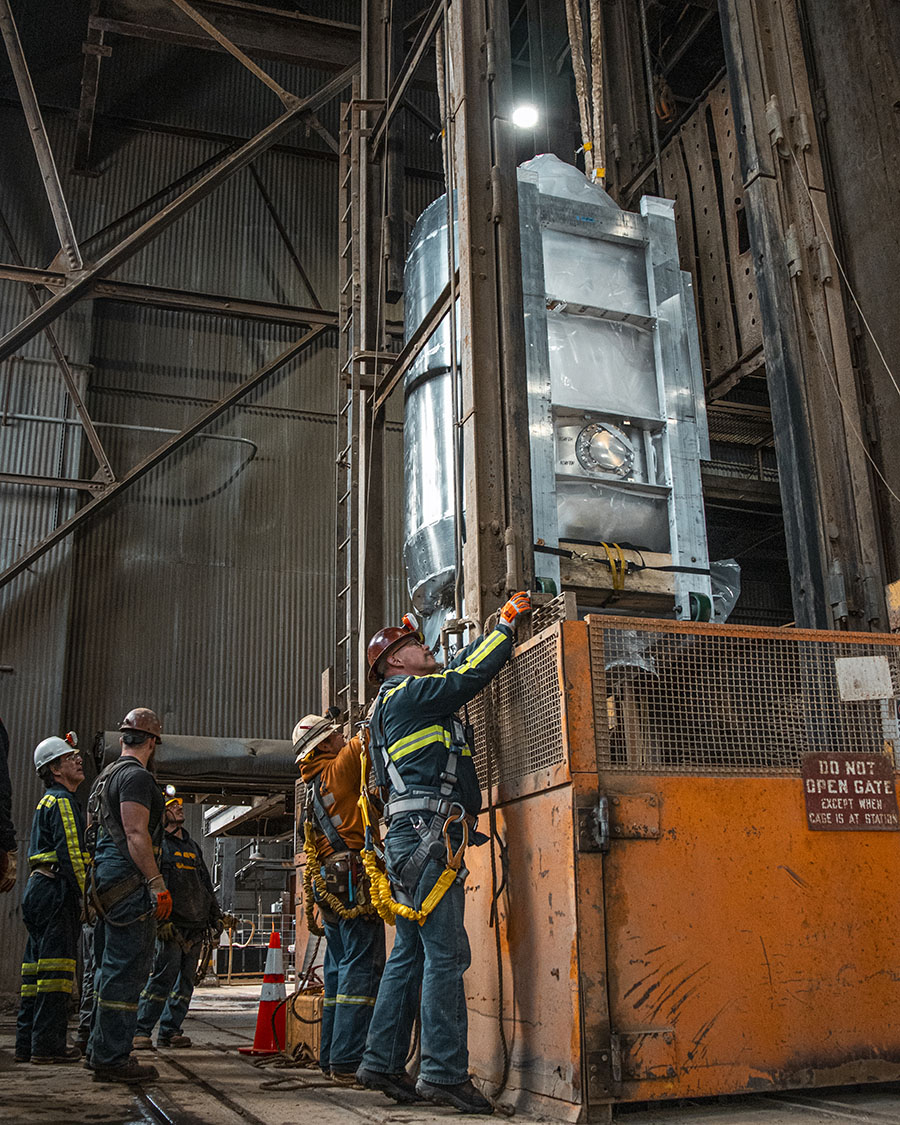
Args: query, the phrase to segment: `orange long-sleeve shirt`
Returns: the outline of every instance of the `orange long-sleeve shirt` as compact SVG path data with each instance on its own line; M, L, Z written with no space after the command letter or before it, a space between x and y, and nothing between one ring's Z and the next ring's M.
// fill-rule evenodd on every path
M321 744L301 765L301 778L308 783L320 776L320 793L327 812L348 849L358 851L364 847L364 825L358 802L360 793L362 741L357 735L336 752L327 750ZM334 853L334 849L324 834L317 830L316 841L319 856L323 858Z

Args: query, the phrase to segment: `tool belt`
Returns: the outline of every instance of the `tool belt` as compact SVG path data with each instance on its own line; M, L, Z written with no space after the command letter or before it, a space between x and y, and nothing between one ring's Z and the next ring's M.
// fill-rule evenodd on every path
M103 917L111 908L133 893L146 883L141 873L135 873L113 884L101 891L97 889L96 885L92 879L91 891L92 903Z
M405 813L426 813L446 819L451 815L458 816L460 809L460 804L445 797L435 796L428 792L410 788L407 795L389 801L384 808L385 821L389 824L391 817ZM474 831L478 817L464 812L459 819L464 820L470 829Z

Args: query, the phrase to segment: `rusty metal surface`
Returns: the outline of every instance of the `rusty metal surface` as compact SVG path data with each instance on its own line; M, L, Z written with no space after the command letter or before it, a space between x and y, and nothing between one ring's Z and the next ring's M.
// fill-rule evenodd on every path
M509 1083L500 1100L515 1105L519 1112L539 1109L552 1117L574 1119L581 1100L581 1021L578 987L578 928L576 922L576 892L572 848L573 791L568 786L504 805L497 813L498 833L509 848L508 884L499 901L499 924L504 972L504 1024L511 1054ZM495 936L488 924L492 894L489 846L468 851L466 862L471 871L466 885L467 928L472 948L472 965L465 977L469 1014L469 1052L473 1073L487 1081L486 1092L492 1095L500 1080L504 1061L498 1031L498 1002Z
M900 872L900 848L893 833L845 834L808 832L800 778L657 778L653 782L661 806L660 839L614 841L603 865L612 1025L619 1037L670 1029L674 1034L674 1063L660 1065L658 1043L621 1051L623 1101L689 1097L900 1077L900 1038L895 1017L900 995L895 936L900 919L895 890ZM607 776L609 787L622 794L646 790L647 777Z

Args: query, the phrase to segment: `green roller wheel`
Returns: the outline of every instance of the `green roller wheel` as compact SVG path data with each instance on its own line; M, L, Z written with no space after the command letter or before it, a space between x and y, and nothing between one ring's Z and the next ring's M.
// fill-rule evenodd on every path
M711 599L707 594L690 592L690 613L692 621L701 622L709 622L712 618L712 604Z

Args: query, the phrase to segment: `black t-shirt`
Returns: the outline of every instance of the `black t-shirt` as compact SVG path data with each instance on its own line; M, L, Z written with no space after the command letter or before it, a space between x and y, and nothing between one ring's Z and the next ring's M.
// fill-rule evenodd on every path
M148 829L155 848L161 843L162 821L165 805L162 793L152 774L135 758L126 758L126 763L117 769L107 784L106 793L109 809L114 820L118 825L122 825L120 806L122 802L131 802L141 805L149 810ZM138 870L131 858L126 856L113 838L102 829L99 834L95 858L99 878L102 872L103 883L108 882L110 877L124 877Z

